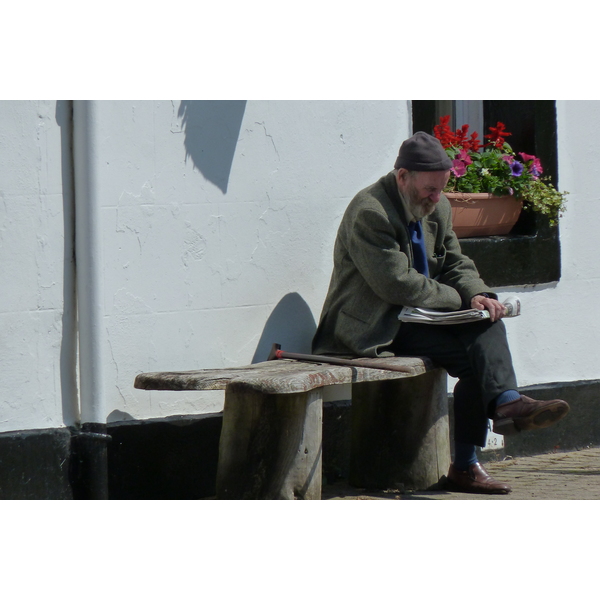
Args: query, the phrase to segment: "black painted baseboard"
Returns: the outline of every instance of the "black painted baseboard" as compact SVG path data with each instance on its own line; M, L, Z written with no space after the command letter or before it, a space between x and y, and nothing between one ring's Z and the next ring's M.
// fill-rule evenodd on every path
M110 440L106 446L109 499L198 499L214 497L219 439L222 419L220 413L112 423L106 427ZM0 433L0 499L83 499L80 463L81 435L67 428ZM563 398L571 404L571 411L563 421L548 429L505 437L505 449L482 453L482 461L512 456L524 456L555 451L564 451L600 445L600 380L530 386L521 391L537 399ZM351 401L325 403L323 419L323 473L325 481L330 482L348 475Z
M545 385L543 384L521 388L522 393L539 400L547 400L558 398L566 400L570 406L570 412L563 420L551 427L536 431L528 431L512 436L504 437L505 448L501 450L499 456L528 456L556 451L565 451L590 447L600 446L600 380ZM485 451L486 458L489 453Z
M70 460L71 432L66 428L12 432L0 434L0 499L34 500L39 499L73 499L69 470Z
M198 499L214 495L218 455L218 446L222 422L221 413L198 416L185 416L143 421L126 421L109 425L108 431L112 438L108 451L109 495L110 499Z

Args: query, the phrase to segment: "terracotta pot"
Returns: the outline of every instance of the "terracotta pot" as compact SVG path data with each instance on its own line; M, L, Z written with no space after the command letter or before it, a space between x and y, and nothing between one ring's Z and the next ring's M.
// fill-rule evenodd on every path
M447 192L445 195L451 203L453 228L458 238L477 237L495 235L504 235L509 233L518 219L522 209L522 201L518 200L513 196L495 196L485 193L476 193L472 194Z

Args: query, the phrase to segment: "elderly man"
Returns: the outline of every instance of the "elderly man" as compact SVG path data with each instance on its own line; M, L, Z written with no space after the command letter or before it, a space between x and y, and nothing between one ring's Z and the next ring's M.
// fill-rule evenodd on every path
M313 345L314 353L362 356L420 355L429 357L458 380L454 390L454 458L448 474L448 486L457 491L491 494L507 494L511 487L490 477L477 460L476 447L485 446L489 418L493 419L493 431L504 435L551 425L567 414L569 407L563 400L537 401L519 393L503 321L505 308L481 279L474 263L463 253L452 229L450 204L442 192L449 179L451 162L437 138L420 131L402 144L393 171L357 194L348 207L340 225L334 249L334 270ZM441 310L456 310L470 307L489 310L490 320L460 325L440 326L399 322L397 317L402 305Z

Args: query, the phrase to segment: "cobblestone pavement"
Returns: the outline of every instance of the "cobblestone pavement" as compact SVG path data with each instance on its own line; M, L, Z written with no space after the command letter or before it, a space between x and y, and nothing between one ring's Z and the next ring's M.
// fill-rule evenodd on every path
M507 458L499 462L489 462L484 465L489 474L495 478L510 485L514 491L507 495L489 495L458 493L445 491L435 491L403 493L397 490L390 490L375 492L353 488L342 482L324 486L322 498L326 500L330 499L363 500L388 499L471 500L562 500L566 499L581 500L600 500L600 448L590 448L577 451L546 454L529 457Z

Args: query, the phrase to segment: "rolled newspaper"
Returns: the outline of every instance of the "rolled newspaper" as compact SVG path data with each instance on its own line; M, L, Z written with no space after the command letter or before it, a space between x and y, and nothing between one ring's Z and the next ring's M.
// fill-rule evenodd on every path
M448 325L472 322L491 318L487 310L470 309L455 311L438 311L413 307L403 307L398 316L399 321L422 323L437 325ZM520 316L521 308L521 303L518 297L512 296L502 301L507 310L503 318Z
M502 301L502 304L506 307L507 311L505 317L514 317L520 315L521 309L521 303L519 298L515 296L511 296Z

